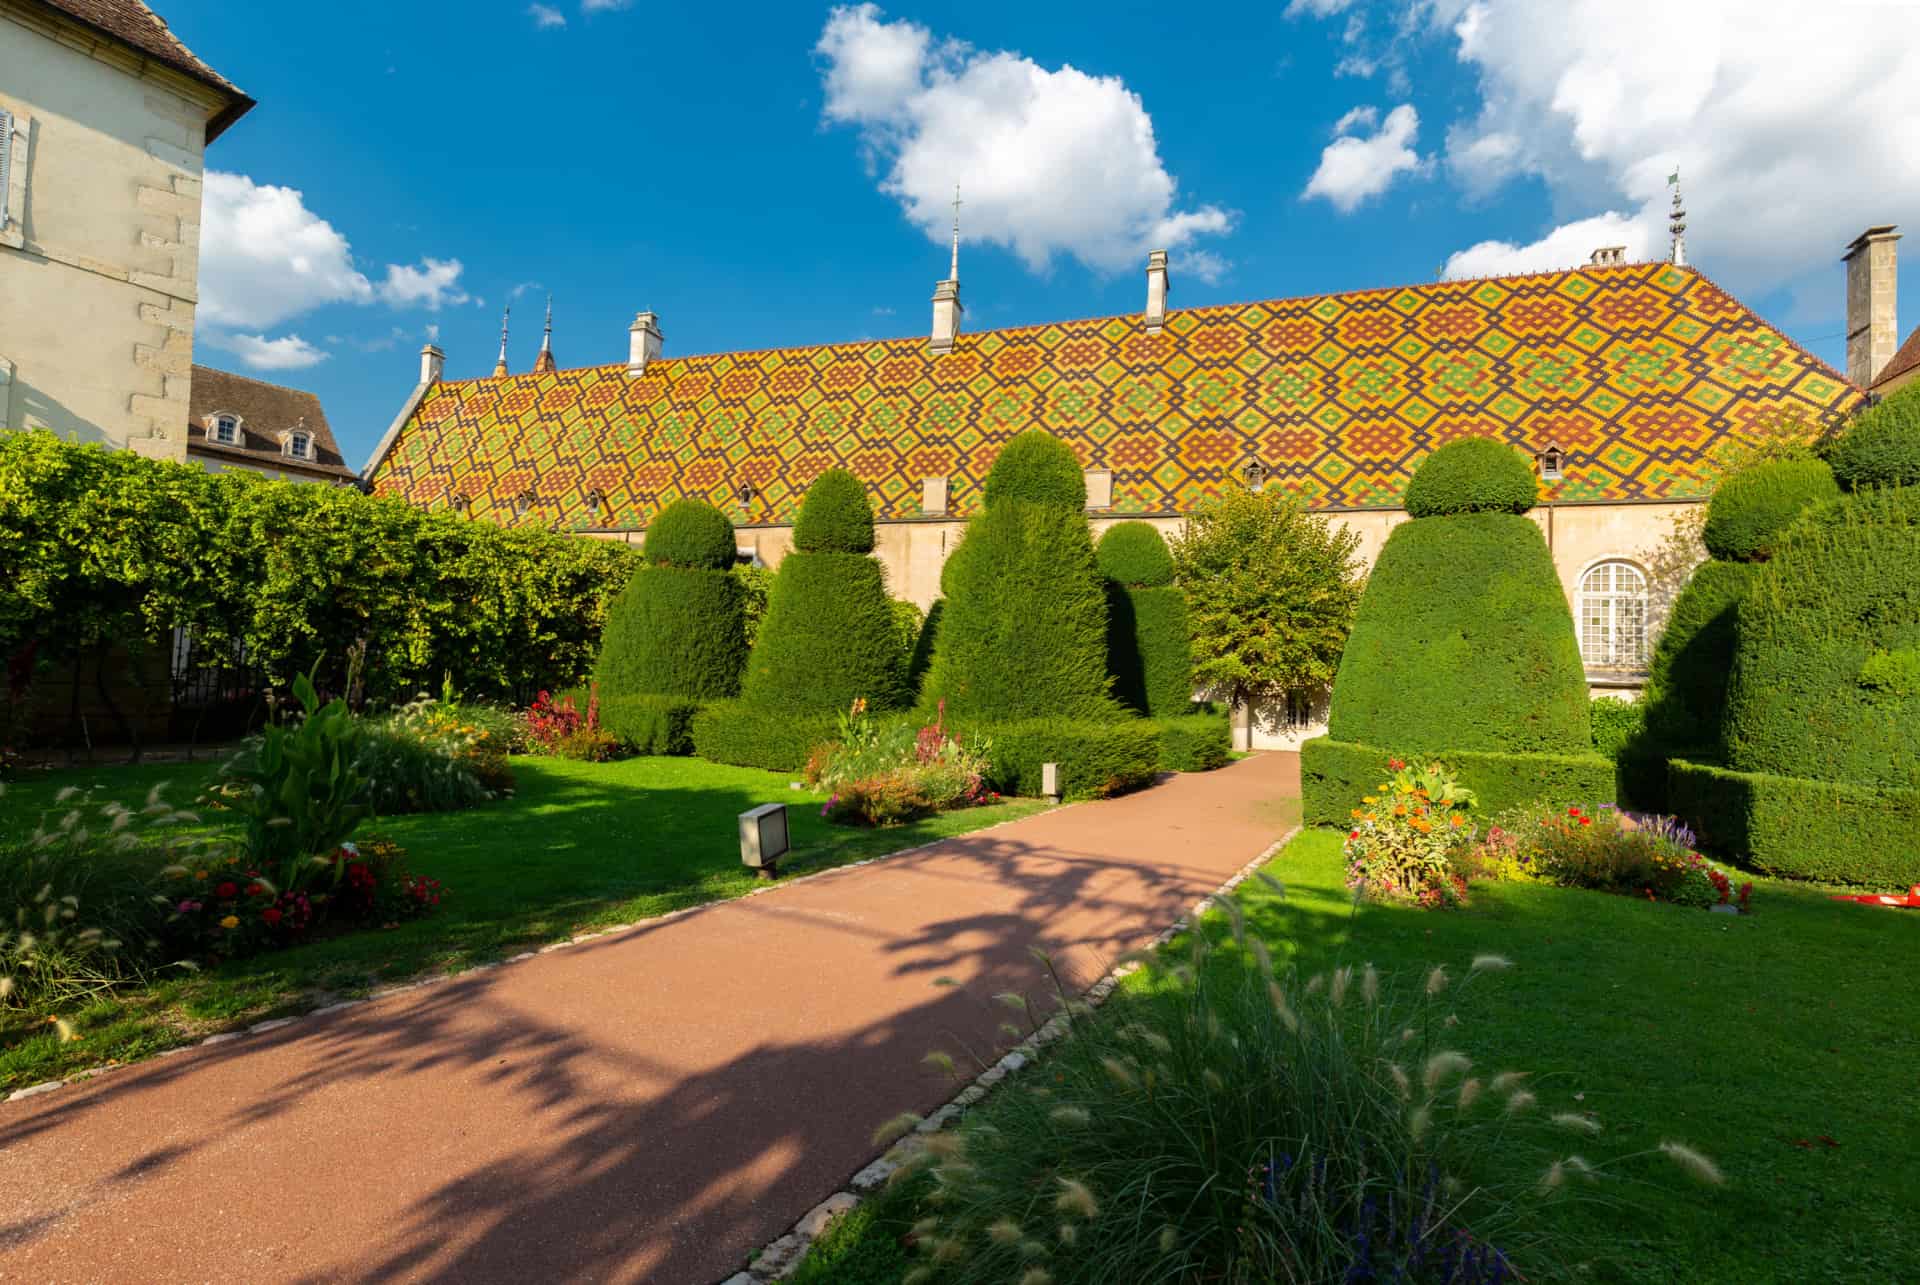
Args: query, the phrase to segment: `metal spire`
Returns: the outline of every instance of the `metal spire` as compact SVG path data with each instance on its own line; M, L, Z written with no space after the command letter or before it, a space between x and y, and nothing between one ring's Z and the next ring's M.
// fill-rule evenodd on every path
M955 194L952 204L954 212L952 235L952 253L949 280L958 282L959 211L962 204L959 186L956 182Z
M547 299L545 323L541 348L534 367L536 373L551 372L555 367L551 346L552 322L552 301L550 293Z
M493 377L505 377L508 373L508 358L507 354L510 312L511 306L509 302L503 310L503 314L500 349Z
M1686 266L1685 233L1687 224L1680 186L1680 174L1678 167L1668 178L1668 185L1673 188L1671 211L1669 217L1671 237L1671 262L1677 266Z

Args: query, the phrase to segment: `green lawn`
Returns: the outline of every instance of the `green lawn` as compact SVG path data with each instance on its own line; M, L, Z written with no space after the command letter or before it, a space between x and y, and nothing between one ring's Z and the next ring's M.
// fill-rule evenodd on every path
M410 867L444 881L450 893L437 914L390 930L350 934L192 975L171 974L142 991L128 992L73 1015L80 1039L61 1045L43 1019L0 1012L0 1091L92 1066L141 1057L224 1028L362 993L379 983L423 973L449 972L601 926L623 923L748 892L757 881L740 863L736 814L763 802L790 802L793 855L782 866L782 876L804 875L1027 815L1046 805L1023 800L950 813L886 831L833 826L819 816L822 795L788 789L788 776L682 758L637 758L602 765L543 758L515 758L516 795L470 811L367 821L361 833L387 833L408 849ZM95 800L137 802L160 781L176 805L190 801L213 776L205 764L99 768L36 775L10 786L0 802L0 837L29 832L63 786L77 786Z
M1532 1070L1543 1101L1579 1104L1606 1124L1594 1156L1639 1152L1669 1138L1690 1142L1719 1163L1726 1185L1702 1189L1655 1168L1637 1190L1613 1190L1611 1203L1567 1203L1542 1212L1569 1243L1600 1247L1605 1259L1587 1279L1644 1282L1886 1281L1919 1279L1920 1115L1913 1098L1920 1060L1911 989L1920 971L1920 914L1835 903L1819 891L1771 881L1756 886L1754 915L1736 918L1589 892L1513 884L1481 886L1470 909L1452 913L1366 906L1355 913L1343 884L1338 834L1313 830L1300 836L1266 869L1289 888L1286 900L1253 882L1240 895L1252 930L1307 972L1366 960L1404 975L1494 951L1516 966L1464 990L1459 1007L1461 1045L1481 1065ZM817 1248L798 1282L893 1283L910 1261L896 1242L918 1214L898 1192L864 1209Z

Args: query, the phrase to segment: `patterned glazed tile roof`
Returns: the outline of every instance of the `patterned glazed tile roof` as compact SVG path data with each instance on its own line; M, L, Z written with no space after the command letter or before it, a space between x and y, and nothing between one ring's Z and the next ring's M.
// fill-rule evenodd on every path
M1639 264L1191 309L1170 314L1161 335L1148 335L1138 315L963 334L950 355L931 355L926 337L655 360L637 380L617 365L435 384L367 468L375 490L426 505L466 504L475 516L580 527L641 527L662 504L686 495L711 500L740 523L790 522L807 484L828 466L846 466L867 483L880 517L919 517L923 477L948 476L951 512L971 513L997 450L1014 433L1039 425L1070 443L1088 467L1113 470L1114 512L1179 513L1241 484L1249 460L1317 508L1396 507L1413 468L1433 446L1464 435L1494 435L1532 453L1556 445L1568 458L1554 498L1575 502L1697 498L1712 487L1707 454L1725 436L1787 411L1827 421L1853 408L1863 394L1696 272L1665 264Z

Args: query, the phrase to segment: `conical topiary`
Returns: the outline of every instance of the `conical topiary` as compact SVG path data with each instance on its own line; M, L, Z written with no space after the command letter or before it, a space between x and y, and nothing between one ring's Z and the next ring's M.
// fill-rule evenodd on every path
M647 529L644 550L648 563L610 604L594 676L602 696L659 695L710 701L736 694L746 653L742 584L726 570L736 558L732 523L719 510L697 501L681 500L659 513Z
M1160 532L1144 520L1118 523L1103 535L1096 548L1096 561L1108 584L1108 650L1114 697L1131 710L1152 717L1174 716L1190 711L1193 692L1191 643L1185 594L1173 584L1174 561Z

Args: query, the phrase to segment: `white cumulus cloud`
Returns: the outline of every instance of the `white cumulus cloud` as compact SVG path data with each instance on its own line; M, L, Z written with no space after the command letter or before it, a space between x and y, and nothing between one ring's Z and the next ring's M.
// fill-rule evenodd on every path
M237 356L243 364L252 369L267 371L284 371L306 369L327 360L330 355L294 333L270 340L259 334L230 334L212 338L211 342Z
M1302 199L1322 197L1343 212L1350 212L1366 201L1385 192L1399 174L1420 171L1424 163L1415 149L1419 125L1418 112L1410 103L1395 107L1370 135L1358 132L1373 128L1378 114L1372 107L1357 107L1341 117L1335 128L1337 136L1322 152L1321 160L1302 193Z
M425 257L419 266L388 265L386 277L378 288L380 299L397 307L423 307L430 311L437 311L444 306L456 306L469 302L472 297L459 288L459 279L464 267L458 259L442 260Z
M1148 248L1185 249L1177 265L1203 280L1214 279L1226 265L1214 252L1191 248L1197 238L1228 232L1232 216L1212 204L1177 209L1177 183L1159 157L1152 122L1141 101L1119 78L1090 75L1068 65L1051 71L1014 52L984 53L952 40L937 40L927 28L907 20L887 21L871 3L834 8L815 47L822 62L826 121L858 127L885 190L937 244L949 238L955 184L962 188L962 239L1004 246L1034 271L1044 271L1057 255L1067 255L1103 273L1138 266Z
M1920 211L1920 155L1900 123L1920 118L1920 22L1898 20L1898 6L1823 6L1792 0L1674 4L1667 0L1561 0L1549 24L1529 0L1434 0L1431 13L1479 82L1479 111L1448 133L1447 167L1469 192L1485 195L1520 177L1544 182L1562 219L1532 243L1474 247L1455 256L1448 269L1460 276L1580 263L1599 244L1628 244L1635 255L1666 253L1667 175L1679 169L1688 210L1690 258L1739 291L1827 285L1835 314L1842 304L1834 262L1848 241L1870 223L1899 221Z
M566 16L558 9L543 3L532 3L528 9L528 13L533 20L535 27L542 30L561 28L566 26Z

